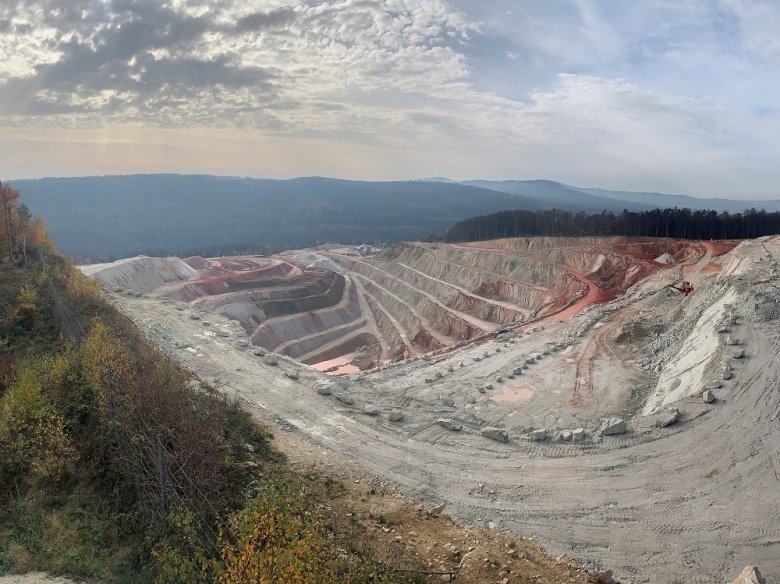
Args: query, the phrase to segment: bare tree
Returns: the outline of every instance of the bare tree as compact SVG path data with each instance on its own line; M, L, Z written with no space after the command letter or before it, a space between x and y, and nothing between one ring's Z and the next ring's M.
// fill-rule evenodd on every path
M16 190L7 185L3 185L0 181L0 198L2 201L6 235L8 248L9 259L13 259L13 239L11 223L11 207L14 200L18 199L20 195L19 191Z

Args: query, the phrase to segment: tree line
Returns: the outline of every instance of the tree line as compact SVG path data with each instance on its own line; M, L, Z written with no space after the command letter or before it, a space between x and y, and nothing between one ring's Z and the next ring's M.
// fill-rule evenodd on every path
M683 239L745 239L780 233L780 212L751 209L738 213L718 212L710 210L692 210L685 208L669 208L635 212L627 211L617 214L606 211L594 214L565 211L557 209L538 211L510 210L471 218L458 222L443 234L444 241L475 241L508 237L527 236L622 236L665 237Z

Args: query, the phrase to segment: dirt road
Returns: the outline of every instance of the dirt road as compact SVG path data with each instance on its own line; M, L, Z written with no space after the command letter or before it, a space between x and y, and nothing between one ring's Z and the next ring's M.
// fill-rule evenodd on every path
M719 400L708 406L697 396L680 399L682 422L664 429L653 428L654 417L631 417L631 433L594 439L582 445L549 442L533 443L524 438L527 430L560 418L566 422L580 420L591 434L603 410L587 413L564 409L565 387L570 387L578 356L589 362L589 351L605 356L613 369L595 369L595 375L605 375L603 385L625 386L627 378L612 374L620 364L602 348L607 340L586 327L586 312L568 323L551 324L510 344L487 343L453 355L438 364L417 360L379 372L335 381L333 389L348 392L356 402L349 406L331 396L318 395L315 386L324 376L285 358L273 368L229 339L220 338L167 303L115 295L119 307L142 324L147 333L203 378L220 380L224 390L238 394L258 417L280 428L323 462L350 463L394 484L408 494L430 504L445 501L452 516L468 524L477 524L537 538L553 555L563 553L597 566L613 569L619 578L635 582L706 584L730 580L747 564L758 564L769 581L780 579L780 356L780 321L757 322L739 321L738 333L748 357L734 362L735 378L716 391ZM535 395L529 402L498 403L476 390L533 351L541 351L568 338L575 344L547 356L519 377L535 385ZM701 308L693 303L718 296L731 282L738 287L751 272L735 274L703 285L686 301L662 290L637 302L645 303L619 322L654 310L657 317L694 318ZM405 409L406 417L400 424L362 413L364 404ZM511 440L506 444L485 439L478 432L488 422L509 428ZM464 430L453 433L435 422L441 416L461 422ZM780 257L780 242L764 241L770 252ZM300 380L288 379L284 370L300 370ZM184 340L189 349L171 349L174 340ZM763 253L759 244L740 253ZM453 396L454 407L442 402L443 396ZM547 414L540 408L556 404ZM576 331L586 331L579 341Z

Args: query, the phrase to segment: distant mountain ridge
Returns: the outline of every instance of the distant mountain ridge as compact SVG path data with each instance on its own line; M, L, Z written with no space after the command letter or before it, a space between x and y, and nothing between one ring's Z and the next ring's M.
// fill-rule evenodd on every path
M780 210L780 201L736 201L651 193L639 193L574 187L549 180L515 181L453 181L440 177L417 180L373 182L316 177L289 179L263 179L201 175L152 174L18 180L10 184L22 191L22 199L34 213L43 216L57 245L66 253L94 261L119 258L144 253L151 255L177 255L194 252L227 253L237 244L243 249L260 249L264 244L280 250L336 241L347 243L381 241L389 243L440 234L460 220L504 210L537 210L554 208L591 213L606 210L618 213L625 209L636 211L668 207L738 211L751 207Z
M537 201L467 185L412 182L365 182L313 177L281 180L185 175L141 175L19 180L11 184L22 191L22 199L34 213L43 216L58 247L66 253L95 261L146 253L150 255L173 255L213 248L215 253L222 253L220 246L242 245L245 249L258 248L265 244L278 248L293 248L327 242L401 241L439 234L459 220L504 209L537 209L542 207Z
M736 212L751 208L780 211L780 200L735 200L719 198L700 198L692 196L649 192L615 191L603 189L577 187L549 180L500 181L478 180L470 180L458 183L506 193L519 195L543 202L546 208L558 207L568 210L580 210L590 212L605 210L616 212L624 210L639 211L657 208L683 208Z

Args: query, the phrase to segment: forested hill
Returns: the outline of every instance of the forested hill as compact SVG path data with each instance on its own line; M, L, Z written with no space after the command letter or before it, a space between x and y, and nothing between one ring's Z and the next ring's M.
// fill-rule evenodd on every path
M505 211L460 221L444 233L444 241L474 241L523 236L559 236L612 235L693 239L734 239L751 238L780 233L780 212L770 212L752 209L739 213L732 213L684 209L657 209L640 212L623 211L619 214L604 212L596 214L575 213L553 209L542 211Z
M458 220L503 209L541 209L537 201L466 185L422 182L367 182L314 178L284 180L240 179L193 175L157 175L58 178L13 181L12 186L20 190L33 213L43 216L58 247L66 253L84 259L99 261L139 254L170 255L210 250L214 253L227 252L236 243L247 249L258 249L265 244L278 248L294 248L326 241L347 243L377 240L391 242L418 238L442 232Z

